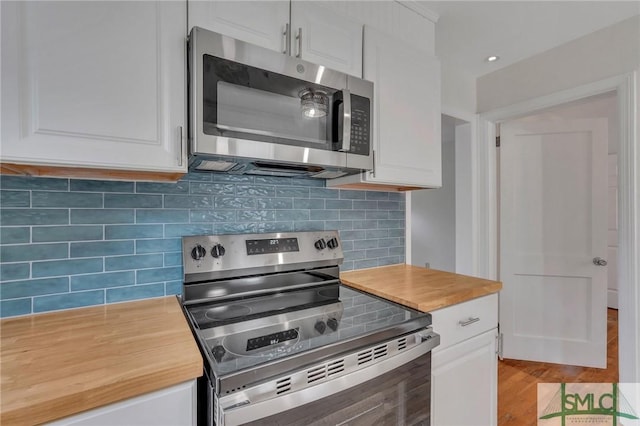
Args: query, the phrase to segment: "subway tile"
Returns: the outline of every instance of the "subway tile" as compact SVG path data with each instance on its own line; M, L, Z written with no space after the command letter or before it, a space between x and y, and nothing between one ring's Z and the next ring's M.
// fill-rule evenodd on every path
M213 173L213 182L222 182L245 183L253 183L254 181L253 176L245 175L239 175L219 173Z
M379 228L386 228L390 229L395 228L403 228L404 226L404 220L379 220L378 223Z
M347 230L343 231L340 231L340 238L343 240L361 240L365 238L365 231L361 230Z
M165 267L172 266L181 266L182 264L182 253L180 252L173 252L171 253L164 253L164 265Z
M103 258L87 258L85 259L60 260L36 262L32 263L32 277L36 278L43 277L47 277L82 274L86 273L103 272Z
M354 226L354 225L353 221L347 220L326 220L325 223L325 229L328 230L337 230L341 231L346 230L352 230Z
M0 188L4 189L47 190L59 190L64 191L68 190L68 179L48 178L33 177L13 176L2 175L0 178Z
M389 201L405 201L405 194L401 192L390 192L389 191L388 196Z
M17 299L1 301L0 304L0 317L6 317L29 314L31 313L31 306L32 298L25 298L23 299Z
M167 208L209 208L213 207L213 203L211 197L207 195L193 195L189 196L185 195L164 195L164 206Z
M275 211L271 210L239 210L237 213L237 221L242 222L255 221L253 222L266 221L275 221Z
M396 201L378 201L378 209L383 210L398 210L400 207L400 203Z
M74 225L70 226L57 226L35 227L32 228L32 242L53 242L72 241L95 240L99 240L103 239L103 226L93 226Z
M292 221L305 220L309 220L309 210L278 210L276 212L275 221Z
M20 245L0 246L0 260L3 262L9 262L30 261L52 259L58 259L67 258L68 252L68 243L56 243L54 244L42 244Z
M171 238L167 239L154 239L136 240L136 254L155 253L160 253L170 251L178 251L182 249L181 238Z
M294 232L294 222L284 221L286 222L262 222L255 224L255 232L267 233L268 232Z
M256 176L254 180L256 184L275 185L301 186L316 187L322 187L326 184L323 180L315 179L296 179L283 177L261 176Z
M339 198L341 199L362 200L366 199L366 191L356 190L348 190L340 189L339 192Z
M344 272L345 271L353 270L354 268L354 262L352 261L344 261L340 266L340 270Z
M400 210L396 211L389 211L389 219L402 219L404 220L406 216L405 211L406 210Z
M70 248L70 257L74 258L83 257L110 256L125 255L134 253L134 240L129 240L127 241L109 241L87 242L71 243Z
M339 210L311 210L310 213L310 219L313 220L338 220L339 218Z
M343 220L364 220L365 218L365 211L363 210L341 210L340 213L340 219Z
M104 208L163 208L162 199L162 195L127 194L108 194L104 194Z
M399 256L391 256L387 257L382 257L378 258L378 266L385 266L390 265L397 264L401 263L400 258Z
M389 255L392 256L403 256L405 253L405 247L404 245L402 246L394 247L390 247L389 250Z
M236 185L236 195L243 197L275 197L275 187L271 186L265 186L243 185Z
M388 192L370 191L366 191L366 199L369 200L388 200L389 198L389 194Z
M402 238L384 238L378 240L378 247L393 247L404 246L404 239Z
M41 191L32 191L32 207L51 207L74 208L101 208L103 205L103 195L100 193L78 192L63 192Z
M189 210L189 221L193 223L194 222L230 222L235 221L236 217L236 210Z
M378 266L378 262L377 259L368 259L366 260L354 261L354 270L371 268L376 267Z
M294 208L297 209L323 210L325 207L325 199L294 199Z
M30 207L30 195L29 191L23 191L1 190L0 193L0 208L17 207Z
M136 193L151 193L174 194L185 194L189 193L189 185L190 185L188 181L179 181L174 183L166 183L144 182L137 182L135 187Z
M322 188L310 188L309 191L310 197L313 198L338 199L340 194L340 190L336 189Z
M69 277L61 277L59 278L39 279L5 282L0 283L0 298L5 299L11 299L49 294L68 292L69 290Z
M293 199L289 198L258 198L256 201L256 207L258 208L265 209L284 210L293 208Z
M221 196L214 196L214 207L217 209L233 209L256 208L256 198L243 197Z
M253 233L257 232L257 224L253 223L218 223L214 225L214 234L240 233ZM268 223L267 221L263 223Z
M189 211L185 209L174 210L168 209L157 210L153 209L149 210L143 209L136 209L136 223L157 223L161 224L168 223L184 223L189 221Z
M165 237L169 238L174 237L179 237L191 235L202 235L211 234L213 231L213 224L167 224L165 227Z
M343 251L347 251L354 250L353 245L353 241L351 240L347 240L349 241L341 241L341 246L343 250Z
M372 200L354 200L353 203L353 208L359 210L377 210L378 206L378 201Z
M225 195L235 195L235 185L226 183L210 183L194 182L190 182L190 193L193 194Z
M70 179L70 190L73 191L98 192L109 192L132 193L134 189L134 182L116 181L88 180L84 180Z
M345 251L344 254L344 258L349 261L362 260L366 258L366 251L364 250L357 250L355 251Z
M403 228L391 229L388 230L388 236L391 237L404 237L405 235L405 231L404 226Z
M303 198L310 198L310 188L306 187L275 187L275 196L278 197Z
M155 253L153 254L119 256L109 257L105 258L105 271L111 271L130 270L137 269L163 267L163 253Z
M378 221L376 220L357 220L353 222L354 224L354 229L376 229L378 226Z
M372 239L367 239L363 240L357 240L353 241L353 246L355 250L371 249L379 247L378 246L378 240Z
M154 225L105 225L105 240L120 239L154 238L161 238L164 236L163 225L159 224Z
M96 274L92 274L71 276L70 279L71 291L80 291L98 289L134 285L135 283L135 271L125 271L123 272L109 272Z
M93 290L91 291L74 292L65 294L36 297L33 300L33 312L41 312L82 307L104 304L104 290Z
M69 223L69 209L26 209L16 208L14 209L0 209L0 223L2 226L17 225L44 225L65 224Z
M182 282L183 281L179 280L178 281L174 281L166 282L165 285L165 295L169 296L170 295L175 295L182 294Z
M207 172L198 172L194 171L185 175L180 179L183 181L188 181L207 182L211 182L213 179L213 174L215 173Z
M353 207L353 201L351 200L334 200L328 199L325 201L325 205L326 209L340 209L338 210L347 209L352 209Z
M106 289L106 299L107 303L119 302L124 301L141 299L164 296L164 283L154 283L156 284L144 285L140 285L125 287Z
M366 211L366 219L376 220L377 219L388 219L389 217L389 212L387 211L380 211L377 210L373 211Z
M370 249L366 250L366 256L368 259L385 257L388 256L388 248L380 248L376 249Z
M0 227L0 244L13 244L26 243L30 242L30 228L26 227Z
M148 269L140 270L136 271L136 283L140 284L169 281L179 280L183 278L182 269L181 265L176 267L171 267L152 269Z
M71 224L109 224L134 223L135 218L133 209L71 209Z
M29 278L30 271L30 267L28 263L15 263L11 264L0 264L0 282L5 281L20 280Z
M388 236L388 230L386 229L379 229L375 230L367 230L365 236L366 234L366 239L374 239L387 238Z
M294 231L321 231L325 229L325 221L294 221Z

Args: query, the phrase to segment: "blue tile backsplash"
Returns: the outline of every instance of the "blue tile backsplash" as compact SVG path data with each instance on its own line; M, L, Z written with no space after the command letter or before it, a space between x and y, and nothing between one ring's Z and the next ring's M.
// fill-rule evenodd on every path
M176 294L180 293L182 276L181 236L199 234L276 232L306 230L339 230L345 255L342 270L359 269L405 262L405 199L402 193L331 189L324 187L323 181L269 177L236 176L217 174L189 174L177 183L128 182L0 176L0 316L4 317Z

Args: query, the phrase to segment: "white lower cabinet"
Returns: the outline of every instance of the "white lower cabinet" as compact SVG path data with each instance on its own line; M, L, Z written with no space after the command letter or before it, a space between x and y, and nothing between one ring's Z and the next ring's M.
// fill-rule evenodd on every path
M432 352L431 393L431 425L436 426L492 426L497 424L497 315L498 311L497 293L432 312L434 330L442 336L441 345Z
M82 426L98 426L117 425L140 426L193 426L197 425L196 412L196 381L192 380L174 386L95 409L50 423L49 426L61 426L65 425Z

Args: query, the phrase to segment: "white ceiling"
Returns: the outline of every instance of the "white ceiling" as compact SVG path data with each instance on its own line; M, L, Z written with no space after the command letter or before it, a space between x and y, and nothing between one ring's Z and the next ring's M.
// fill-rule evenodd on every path
M440 17L436 25L436 53L442 62L456 68L461 68L477 77L488 73L608 26L640 13L640 0L630 1L419 1L421 5L437 13ZM493 63L486 62L485 58L491 55L498 55L501 59Z

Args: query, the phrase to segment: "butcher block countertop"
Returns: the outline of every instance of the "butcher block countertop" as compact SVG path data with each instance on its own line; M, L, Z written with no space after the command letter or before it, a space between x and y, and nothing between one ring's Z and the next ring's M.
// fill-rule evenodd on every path
M500 282L403 264L368 269L344 272L340 274L342 283L352 287L375 295L423 312L428 312L500 291L503 286Z
M6 319L0 321L0 370L1 378L0 425L40 424L191 380L202 375L202 358L176 297L154 299L106 305Z

